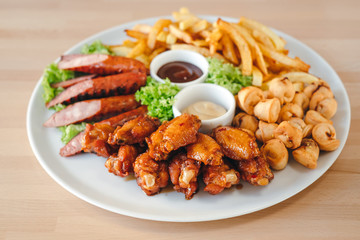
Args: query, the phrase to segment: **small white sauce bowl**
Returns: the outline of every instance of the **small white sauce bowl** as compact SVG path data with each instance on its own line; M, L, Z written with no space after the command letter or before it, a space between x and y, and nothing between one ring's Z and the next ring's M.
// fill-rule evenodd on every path
M181 115L183 110L193 103L200 101L209 101L219 105L226 109L226 113L223 115L216 118L201 121L202 123L200 130L200 132L204 133L208 133L218 126L231 125L232 121L234 117L236 104L235 99L232 93L225 88L214 84L206 83L201 83L189 86L181 90L175 97L175 101L173 107L173 112L175 117Z
M200 68L203 73L200 77L192 81L184 83L172 83L176 85L181 89L191 85L204 82L208 75L209 64L206 58L200 54L196 52L187 50L168 50L156 56L152 61L150 65L150 73L153 78L158 81L164 83L164 80L157 75L158 70L164 65L171 62L177 61L181 61L190 63Z

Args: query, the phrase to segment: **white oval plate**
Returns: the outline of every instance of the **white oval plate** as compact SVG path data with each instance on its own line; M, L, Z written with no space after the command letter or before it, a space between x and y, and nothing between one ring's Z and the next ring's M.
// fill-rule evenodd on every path
M340 146L335 152L322 153L318 161L318 167L314 170L309 170L292 160L283 171L275 172L275 179L266 187L255 187L243 182L244 188L239 190L234 187L226 190L219 195L213 196L200 189L193 199L188 201L184 199L184 194L173 191L168 188L157 195L150 197L146 196L137 185L134 179L121 178L109 173L104 166L105 159L92 154L81 154L68 158L64 158L59 155L59 150L63 145L60 140L60 130L53 128L44 128L42 125L53 113L45 108L42 96L41 78L37 84L30 99L27 115L27 127L28 137L32 148L38 160L47 173L59 184L78 197L94 205L113 212L139 218L162 221L187 222L206 221L233 217L257 211L279 203L305 189L325 173L338 157L346 141L350 125L350 103L345 89L341 80L329 64L313 50L299 41L283 33L275 31L287 41L286 48L290 50L290 56L297 56L312 66L310 72L326 80L330 85L338 102L338 110L333 120L337 135L341 142ZM154 24L158 18L151 18L137 21L115 27L97 34L81 42L69 50L64 54L78 53L84 43L91 43L95 40L99 39L106 44L119 44L127 37L124 31L139 23ZM201 16L212 22L216 21L217 17L213 16ZM226 20L236 22L237 19L222 17Z

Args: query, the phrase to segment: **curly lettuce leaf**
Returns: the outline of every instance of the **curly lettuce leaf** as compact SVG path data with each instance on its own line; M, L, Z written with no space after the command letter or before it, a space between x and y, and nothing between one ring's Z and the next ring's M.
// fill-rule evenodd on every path
M242 87L250 86L252 83L252 76L243 76L239 68L229 63L225 63L219 59L213 58L208 58L209 66L208 79L204 82L216 84L226 88L235 95L239 92Z
M65 89L62 88L55 88L51 87L51 84L67 80L68 79L74 78L75 73L72 71L65 70L59 69L55 63L52 63L45 68L43 78L41 85L42 85L44 91L43 96L43 98L46 103L53 99L53 98Z
M164 84L157 81L150 77L148 77L146 86L143 87L135 93L135 97L137 101L141 101L141 104L148 106L148 115L159 118L161 122L169 120L173 118L172 106L174 103L174 96L180 91L179 87L171 83L169 79L166 79Z
M78 124L72 124L65 126L59 127L62 133L61 140L64 144L66 144L73 138L81 132L85 130L87 122L82 122Z
M100 40L96 40L91 44L90 45L86 44L82 47L81 52L83 54L101 54L114 55L114 54L107 46L103 45L101 41Z

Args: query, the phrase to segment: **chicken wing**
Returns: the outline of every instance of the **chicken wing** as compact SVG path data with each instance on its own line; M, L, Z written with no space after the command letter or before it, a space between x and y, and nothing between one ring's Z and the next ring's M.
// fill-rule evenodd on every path
M273 173L269 167L269 165L264 158L260 155L259 156L255 158L250 160L246 160L238 161L238 169L241 174L241 178L245 181L246 181L253 185L258 185L263 186L268 184L274 177Z
M238 184L240 180L240 176L239 172L232 168L231 167L229 162L225 161L220 165L214 166L211 165L207 165L203 166L202 170L203 176L203 180L206 185L206 186L203 191L206 191L214 195L218 194L224 190L225 188L229 188L233 185Z
M228 157L235 160L250 160L260 155L260 151L256 142L256 138L246 131L242 129L237 128L228 126L223 126L217 128L213 130L213 134L216 141L222 148L224 154Z
M207 135L200 133L199 132L196 142L187 146L186 148L187 152L187 157L199 161L203 162L206 165L219 165L223 162L222 161L223 154L220 146L214 139Z
M167 159L170 152L178 149L189 144L196 142L198 131L200 127L201 123L200 119L196 115L183 114L170 121L163 124L153 133L146 139L149 149L149 156L158 161Z
M112 145L118 145L131 144L140 143L144 141L146 137L150 136L150 134L154 132L160 125L160 121L156 118L151 117L147 115L143 116L140 116L134 119L127 122L122 126L118 126L114 132L109 135L108 143Z
M201 162L191 159L187 158L186 153L181 152L174 156L171 161L169 165L169 173L171 181L174 185L174 188L176 191L184 193L187 200L190 200L197 191L198 189L198 183L197 178L201 166Z
M109 172L122 177L125 177L134 172L133 168L133 164L140 153L143 152L141 148L134 145L125 145L120 147L118 153L110 156L105 163L105 167L107 168Z
M111 146L107 143L107 141L109 134L113 132L115 128L107 124L96 123L94 124L87 124L85 129L84 134L81 140L82 150L85 152L93 152L100 156L104 157L108 157L117 151L117 147Z
M156 161L151 158L147 151L137 157L134 164L134 172L137 179L137 183L148 196L156 194L163 188L167 186L169 178L168 169L168 165L167 161Z

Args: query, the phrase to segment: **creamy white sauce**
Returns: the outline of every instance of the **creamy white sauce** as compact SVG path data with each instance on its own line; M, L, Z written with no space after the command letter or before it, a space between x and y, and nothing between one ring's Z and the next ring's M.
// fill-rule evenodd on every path
M200 101L190 105L182 111L182 113L186 113L196 115L198 116L200 120L207 120L211 119L216 118L225 114L227 110L223 107L219 105L212 102L206 101Z

